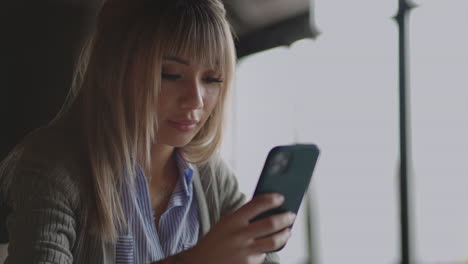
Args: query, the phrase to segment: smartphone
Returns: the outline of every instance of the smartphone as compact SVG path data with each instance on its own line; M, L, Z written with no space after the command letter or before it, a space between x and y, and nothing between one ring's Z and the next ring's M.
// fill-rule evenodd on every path
M280 193L285 197L285 201L280 207L269 210L257 216L250 221L252 222L271 215L288 211L291 211L297 214L301 204L304 195L308 187L317 161L319 156L319 148L313 144L294 144L296 145L275 146L269 153L266 160L253 196L268 193ZM281 250L284 246L283 246L275 251Z

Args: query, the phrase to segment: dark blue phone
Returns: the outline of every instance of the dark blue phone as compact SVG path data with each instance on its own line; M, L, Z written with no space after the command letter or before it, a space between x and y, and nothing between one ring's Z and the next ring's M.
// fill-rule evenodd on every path
M315 144L295 144L275 147L269 152L253 196L268 193L280 193L285 197L285 201L280 207L269 210L255 217L250 221L254 221L274 214L291 211L297 214L299 210L302 200L310 182L320 152L318 148ZM281 250L284 246L283 246L275 251Z

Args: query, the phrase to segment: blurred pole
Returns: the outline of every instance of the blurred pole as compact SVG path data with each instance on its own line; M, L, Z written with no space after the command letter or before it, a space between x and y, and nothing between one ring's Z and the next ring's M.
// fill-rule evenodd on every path
M305 195L304 199L305 213L306 237L306 260L303 262L306 264L316 264L319 262L318 259L317 239L316 224L317 219L314 213L316 208L312 200L313 198L311 192L312 188L310 186ZM315 0L310 0L309 15L309 25L312 36L310 37L316 41L321 33L316 24L315 11ZM296 142L299 142L297 127L295 121L295 134L294 134ZM296 107L294 111L296 115Z
M400 202L401 245L401 264L412 264L411 245L411 239L409 197L409 179L408 168L410 168L411 154L410 156L409 113L408 84L407 80L408 72L408 54L407 35L409 12L415 5L408 0L399 0L399 7L397 15L393 18L398 22L399 36L399 97L400 141L400 167L399 180Z
M315 209L314 203L312 201L311 187L310 189L306 192L305 199L305 208L306 236L306 245L307 247L305 264L315 264L319 263L318 259L317 240L317 233L315 232L316 228L315 229L317 217L314 213Z

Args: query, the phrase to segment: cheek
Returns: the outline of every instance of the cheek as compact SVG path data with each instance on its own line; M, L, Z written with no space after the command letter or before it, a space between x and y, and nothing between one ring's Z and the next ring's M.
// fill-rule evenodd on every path
M211 113L211 112L215 107L218 103L220 101L221 93L219 89L216 89L218 90L208 92L204 97L204 101L205 107L206 110Z
M166 84L161 86L158 96L158 109L159 113L164 113L164 110L167 110L171 105L172 107L177 99L177 95L176 93L170 91L176 91L176 89L170 89L172 88L171 86Z

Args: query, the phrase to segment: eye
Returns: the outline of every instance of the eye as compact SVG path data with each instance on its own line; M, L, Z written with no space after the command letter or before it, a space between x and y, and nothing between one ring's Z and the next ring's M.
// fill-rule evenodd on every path
M176 80L181 78L182 76L183 75L175 74L161 73L161 77L164 79L171 80Z
M221 78L209 77L205 77L203 80L208 83L222 83L224 80Z

